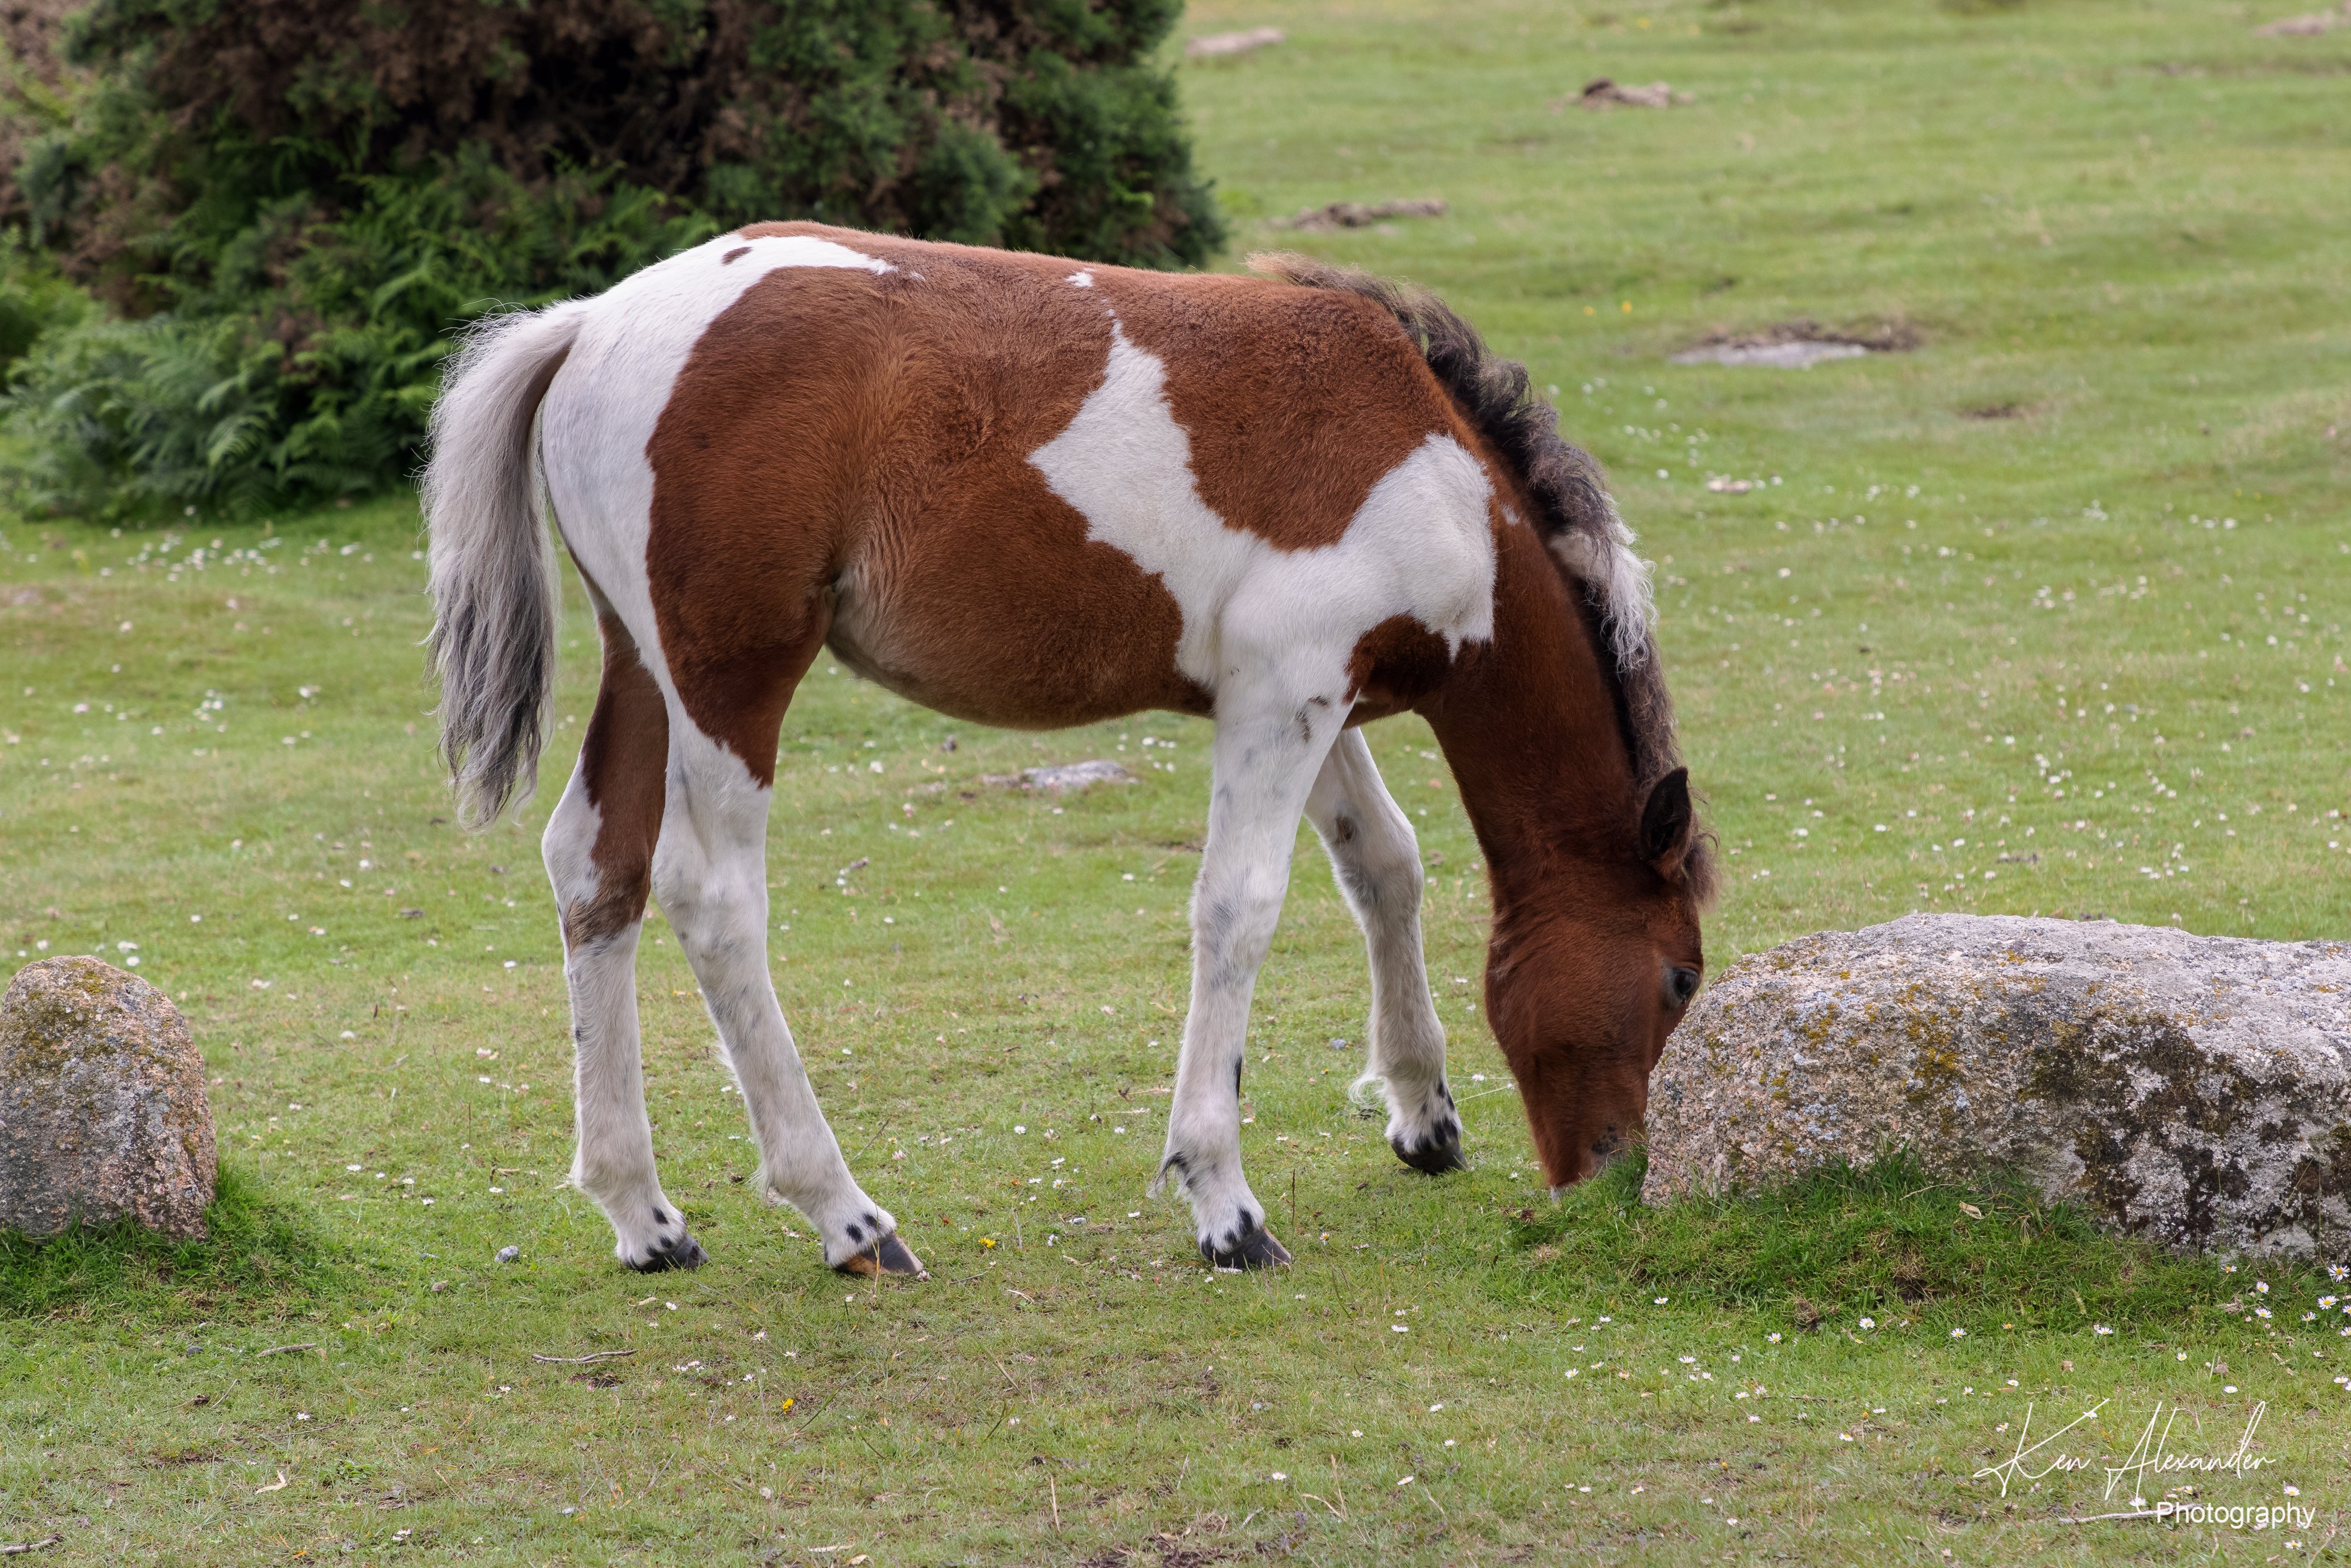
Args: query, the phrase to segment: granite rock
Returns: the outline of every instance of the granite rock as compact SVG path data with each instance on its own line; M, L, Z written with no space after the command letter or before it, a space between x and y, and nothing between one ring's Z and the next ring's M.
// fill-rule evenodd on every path
M1820 932L1737 962L1718 978L1677 1029L1651 1080L1646 1200L1755 1187L1839 1160L1858 1166L1903 1148L1936 1176L1959 1180L2001 1169L2022 1175L2049 1200L2072 1202L2113 1228L2179 1249L2337 1254L2351 1250L2351 942L2261 942L2114 923L1930 914L1851 932Z
M202 1239L215 1182L215 1141L202 1062L184 1019L169 998L150 984L93 957L40 959L19 971L0 1000L0 1228L47 1239L77 1222L99 1227L126 1217L174 1239Z

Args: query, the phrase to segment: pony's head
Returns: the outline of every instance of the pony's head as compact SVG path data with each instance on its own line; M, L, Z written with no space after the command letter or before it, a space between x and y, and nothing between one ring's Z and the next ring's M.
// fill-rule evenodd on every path
M1494 355L1470 325L1426 292L1294 256L1252 256L1253 268L1305 286L1343 290L1374 300L1394 317L1502 472L1506 516L1530 522L1550 564L1514 575L1506 558L1498 577L1495 650L1421 704L1447 749L1495 873L1497 903L1486 987L1489 1017L1522 1094L1539 1155L1554 1187L1581 1180L1640 1134L1650 1074L1703 977L1699 914L1712 901L1713 845L1698 823L1656 640L1651 581L1595 461L1558 435L1557 413L1520 364Z
M1713 894L1712 843L1698 831L1687 769L1676 767L1649 788L1622 858L1584 860L1556 871L1548 894L1497 922L1485 986L1489 1019L1521 1092L1539 1158L1554 1189L1582 1180L1638 1137L1646 1108L1649 1075L1701 984L1704 964L1698 916Z

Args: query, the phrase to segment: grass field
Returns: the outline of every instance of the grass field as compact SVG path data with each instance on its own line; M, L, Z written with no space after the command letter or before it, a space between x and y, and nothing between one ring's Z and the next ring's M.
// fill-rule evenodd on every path
M0 935L15 956L99 951L177 996L210 1061L225 1183L210 1243L0 1241L0 1543L60 1535L44 1562L928 1563L2168 1562L2343 1555L2351 1343L2325 1272L2149 1256L2001 1187L1965 1193L1893 1169L1730 1206L1641 1211L1628 1170L1546 1204L1515 1097L1476 1010L1485 917L1475 848L1425 727L1390 720L1372 741L1430 862L1429 949L1476 1168L1435 1183L1403 1170L1346 1099L1366 998L1360 944L1308 838L1253 1025L1245 1152L1298 1267L1274 1278L1205 1271L1176 1206L1146 1198L1185 994L1185 906L1205 809L1205 726L1157 716L1044 737L970 731L819 664L786 723L770 857L777 985L851 1162L933 1269L927 1286L844 1284L792 1215L752 1204L743 1126L689 973L655 918L640 975L664 1179L714 1258L692 1276L626 1275L591 1205L565 1188L570 1115L559 948L535 840L591 700L594 635L574 594L550 786L517 825L461 836L431 756L414 507L395 500L262 524L192 517L149 534L0 517ZM1554 387L1567 430L1604 458L1656 570L1686 743L1731 868L1708 961L1921 908L2094 915L2275 938L2351 935L2351 236L2342 220L2351 37L2255 38L2267 9L2186 5L1195 5L1191 31L1279 25L1286 44L1183 70L1199 147L1249 248L1295 246L1433 284ZM1917 347L1794 371L1669 363L1693 341L1802 319ZM2190 1484L2206 1502L2311 1509L2269 1530L2065 1521ZM985 783L1026 764L1099 756L1127 761L1142 781L1053 802ZM2226 1456L2260 1407L2250 1470L2108 1478L2158 1411L2176 1453ZM1448 214L1330 235L1277 226L1301 206L1427 195ZM1998 1484L2030 1409L2087 1468ZM1595 75L1688 92L1674 109L1586 111L1573 98Z

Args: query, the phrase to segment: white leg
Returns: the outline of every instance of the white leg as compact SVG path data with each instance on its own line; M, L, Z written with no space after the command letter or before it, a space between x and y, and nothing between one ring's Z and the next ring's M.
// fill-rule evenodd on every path
M543 854L562 918L575 1045L577 1148L570 1181L597 1202L616 1230L615 1254L629 1267L643 1270L697 1266L705 1255L687 1232L684 1217L659 1186L645 1104L633 969L642 925L646 872L641 857L609 852L605 866L595 861L603 816L591 801L584 763L574 774L542 837Z
M1420 922L1423 873L1416 835L1405 815L1385 789L1360 729L1349 729L1334 743L1315 781L1305 810L1330 854L1338 885L1365 934L1372 985L1369 1051L1361 1085L1378 1082L1389 1106L1388 1140L1405 1163L1432 1175L1462 1167L1459 1123L1445 1076L1445 1036L1428 988Z
M826 1262L848 1271L923 1274L922 1266L897 1239L895 1221L855 1183L817 1102L774 990L767 962L766 825L772 791L756 781L739 760L695 731L682 712L672 711L670 764L664 821L653 868L653 892L692 965L743 1096L761 1154L759 1189L768 1199L789 1202L805 1215L824 1242Z
M1345 708L1326 699L1291 700L1285 692L1219 691L1207 836L1192 911L1194 943L1192 992L1175 1087L1160 1180L1175 1175L1193 1208L1201 1254L1222 1268L1286 1263L1290 1255L1265 1230L1264 1209L1248 1187L1240 1158L1238 1099L1251 996L1284 898L1298 822L1315 774L1345 716Z

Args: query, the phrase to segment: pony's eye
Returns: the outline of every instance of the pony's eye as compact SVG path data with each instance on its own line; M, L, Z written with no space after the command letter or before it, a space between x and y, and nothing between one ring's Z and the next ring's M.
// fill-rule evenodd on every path
M1699 987L1700 974L1697 969L1677 966L1668 966L1665 977L1667 996L1671 1006L1677 1008L1686 1007Z

